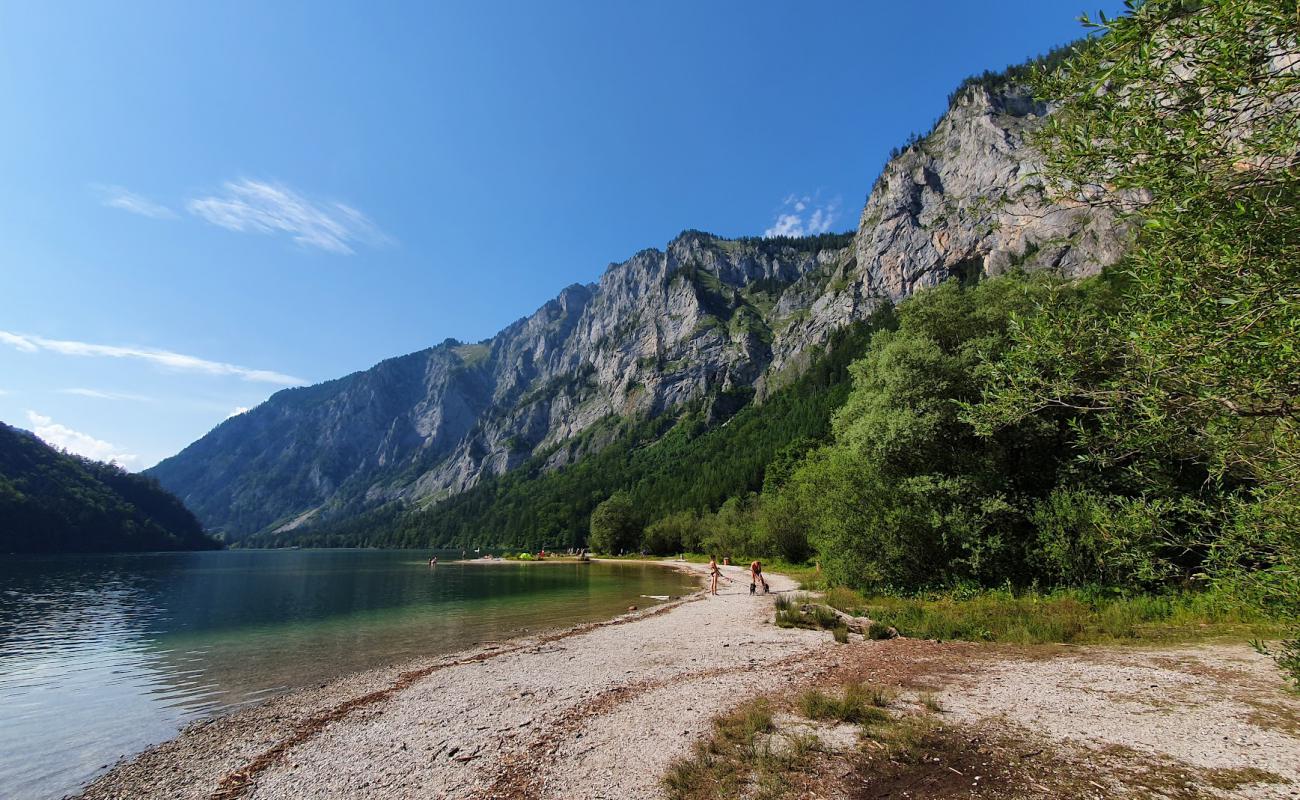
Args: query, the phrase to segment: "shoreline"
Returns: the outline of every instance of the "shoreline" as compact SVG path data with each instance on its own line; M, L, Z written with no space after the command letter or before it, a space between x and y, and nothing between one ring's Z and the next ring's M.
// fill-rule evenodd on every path
M117 764L77 796L91 799L153 797L217 800L321 797L531 800L579 798L641 800L663 797L662 776L714 734L714 720L761 696L779 710L776 736L816 734L822 772L792 767L791 781L813 780L816 796L851 796L867 785L907 789L919 798L951 795L914 793L934 778L999 797L1126 797L1146 788L1149 774L1162 774L1171 786L1232 784L1226 795L1212 791L1196 797L1295 797L1300 784L1300 698L1288 693L1272 662L1243 643L1208 642L1140 647L984 644L906 639L875 641L854 635L849 644L836 644L828 632L773 626L773 598L798 589L789 576L767 573L773 595L748 596L744 567L730 566L718 598L701 591L613 618L471 647L456 653L357 673L188 726L175 737ZM806 688L835 691L847 680L885 687L898 698L890 713L900 718L931 702L946 743L918 762L883 762L884 773L863 773L863 755L873 743L854 727L801 720L797 699ZM944 760L970 752L975 742L983 784L962 772L972 765ZM705 566L687 562L653 561L705 579ZM835 786L847 776L867 783Z
M464 710L450 728L469 727L469 716L487 711L498 694L485 685L483 698L473 698L482 667L501 667L519 678L553 671L551 654L577 640L589 668L625 647L615 629L648 624L665 629L666 642L673 643L690 622L667 618L690 606L709 602L704 588L691 593L603 620L476 645L440 656L410 660L339 677L318 686L296 689L250 706L191 723L170 739L119 761L74 796L88 798L157 796L207 798L288 795L265 793L259 781L286 764L286 757L310 746L325 733L333 735L353 723L389 713L393 700L439 684L450 684ZM743 567L724 568L734 580L715 601L742 601L724 617L726 622L744 622L738 633L769 620L773 598L741 596ZM664 566L705 581L704 566L687 562L646 559L638 562ZM460 749L448 759L454 773L488 757L482 746L467 760ZM707 658L706 651L682 658L682 666L716 669L729 666ZM626 689L624 676L637 670L624 668L618 676L597 674L603 691ZM793 580L769 575L774 590L794 590ZM448 790L464 791L481 780L448 781ZM787 632L794 641L827 638L808 631ZM347 791L367 792L360 784L349 783ZM676 678L697 670L684 668ZM535 694L524 687L523 698ZM557 708L541 712L573 710Z

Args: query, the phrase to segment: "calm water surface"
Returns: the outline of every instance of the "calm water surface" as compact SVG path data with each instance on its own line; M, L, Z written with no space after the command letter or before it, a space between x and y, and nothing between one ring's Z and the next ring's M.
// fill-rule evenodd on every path
M25 557L0 555L0 798L57 798L74 791L119 758L171 737L185 723L296 687L317 684L349 672L456 649L533 630L610 617L632 604L650 604L642 595L680 595L694 588L687 577L660 567L633 564L497 563L427 563L430 554L411 551L303 550L96 556Z

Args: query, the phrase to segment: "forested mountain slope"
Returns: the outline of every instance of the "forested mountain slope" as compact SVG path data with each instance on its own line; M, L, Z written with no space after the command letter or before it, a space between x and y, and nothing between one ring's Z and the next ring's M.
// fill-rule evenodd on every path
M178 500L147 477L131 474L115 466L56 451L28 432L0 423L0 552L93 552L213 549L220 545L204 534L196 518Z

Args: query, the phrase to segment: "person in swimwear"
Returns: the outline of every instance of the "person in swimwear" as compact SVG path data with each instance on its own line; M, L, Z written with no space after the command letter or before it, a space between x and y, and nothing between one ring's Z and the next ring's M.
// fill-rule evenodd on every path
M711 555L708 566L710 579L710 595L718 595L718 583L719 579L728 580L722 574L719 566L717 562L716 557Z
M761 584L764 594L769 593L769 587L762 575L762 569L760 560L754 560L750 566L751 580L750 591L751 595L755 594L757 586Z

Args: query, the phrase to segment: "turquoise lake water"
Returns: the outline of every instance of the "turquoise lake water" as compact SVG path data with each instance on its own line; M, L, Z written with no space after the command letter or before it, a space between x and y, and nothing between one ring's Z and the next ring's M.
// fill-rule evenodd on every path
M428 551L304 550L36 557L0 556L0 799L57 798L74 791L119 758L171 737L188 721L238 707L293 688L317 684L354 671L454 651L477 643L614 616L633 604L653 604L645 595L682 595L696 588L688 577L654 565L550 563L456 563L439 553L442 563L430 568Z

